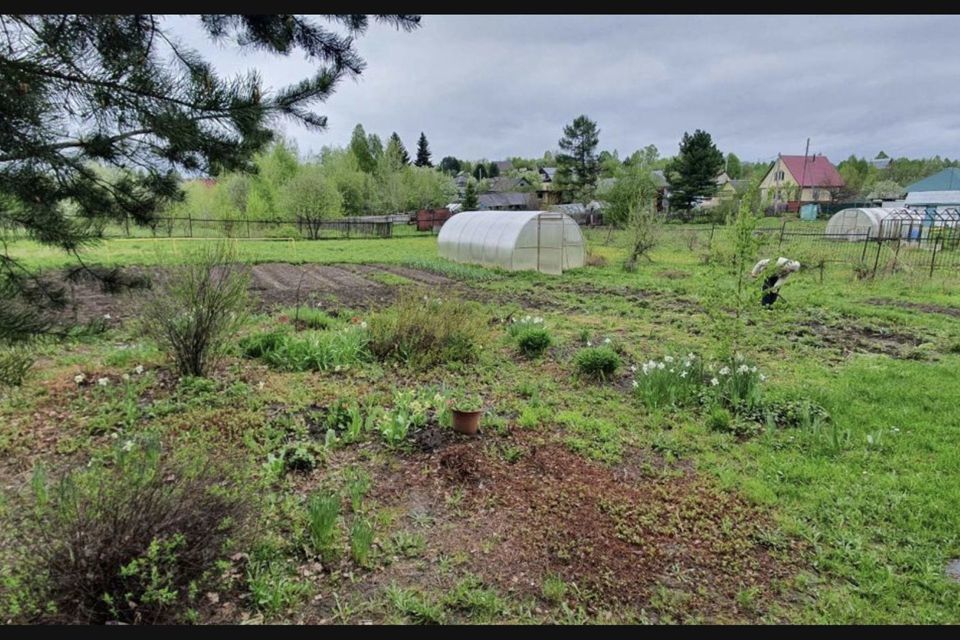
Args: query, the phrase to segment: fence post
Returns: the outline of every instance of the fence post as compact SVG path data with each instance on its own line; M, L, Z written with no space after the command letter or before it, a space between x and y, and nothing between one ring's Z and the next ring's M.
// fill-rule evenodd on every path
M876 277L881 249L882 249L882 243L879 237L877 243L877 250L873 272L873 277Z
M249 240L251 237L250 226L250 222L248 217L245 221L246 222L246 226L248 238Z
M192 238L193 237L192 230L192 216L190 212L188 211L187 215L188 221L188 237Z
M781 229L778 244L778 249L782 247L783 237L784 239L785 230L787 222L788 221L784 220L781 226Z
M712 240L713 240L716 223L712 221L711 224L710 234L708 240L708 248L707 246L708 251L711 250L712 246Z
M941 238L937 236L934 236L934 245L932 255L930 268L930 272L929 276L932 278L934 273L935 263L937 251L938 244L940 244Z
M868 227L866 237L863 248L861 259L861 263L865 263L865 256L868 244L869 244L872 227Z

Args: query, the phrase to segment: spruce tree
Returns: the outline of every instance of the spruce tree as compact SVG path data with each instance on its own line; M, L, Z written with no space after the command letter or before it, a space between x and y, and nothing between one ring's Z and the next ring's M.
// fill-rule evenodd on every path
M698 199L712 197L717 191L716 179L724 167L724 157L714 144L709 133L698 129L691 135L685 132L681 141L679 154L668 165L666 175L670 190L670 205L672 209L685 211L691 209Z
M564 136L558 141L561 153L556 156L557 166L557 179L562 188L571 190L576 198L585 202L593 197L600 171L597 150L599 139L599 130L596 123L582 114L570 124L564 127Z
M368 137L362 125L359 122L355 127L352 133L349 148L351 152L356 158L359 168L366 173L372 173L376 165L376 161L372 149L373 136Z
M432 163L430 159L431 155L428 146L427 138L422 131L418 142L417 155L415 165L419 167L433 167Z
M475 211L479 206L478 195L476 189L475 182L468 180L465 190L463 201L461 202L464 211Z
M330 15L324 19L347 30L342 35L310 18L293 15L250 15L218 14L199 16L200 27L213 40L243 50L257 50L285 56L298 50L314 64L315 74L292 85L268 92L255 72L228 79L217 75L209 62L181 43L164 25L163 15L0 15L4 44L0 49L0 227L21 229L35 241L73 253L97 239L105 222L155 224L157 209L183 197L178 178L184 173L214 175L232 171L253 171L252 157L273 139L275 126L282 118L318 131L326 128L326 118L311 109L331 96L340 80L360 74L365 65L354 49L354 36L364 33L370 20L364 15ZM4 250L0 259L0 338L13 338L44 327L36 312L41 302L63 304L63 290L41 285ZM407 31L419 26L418 16L396 15L376 18ZM110 171L96 170L96 164L105 165Z
M452 156L446 156L440 161L439 168L444 172L455 176L461 169L461 162L456 158Z
M408 153L399 136L396 132L393 132L389 138L388 145L395 145L398 154L404 165L410 165L410 158Z

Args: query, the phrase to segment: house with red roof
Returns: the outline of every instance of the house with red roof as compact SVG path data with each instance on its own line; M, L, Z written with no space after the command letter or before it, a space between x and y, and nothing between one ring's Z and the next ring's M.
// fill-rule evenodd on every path
M844 182L837 169L825 156L817 154L812 156L781 154L760 183L760 193L763 201L771 204L778 209L796 210L801 203L825 203L833 201L844 184Z

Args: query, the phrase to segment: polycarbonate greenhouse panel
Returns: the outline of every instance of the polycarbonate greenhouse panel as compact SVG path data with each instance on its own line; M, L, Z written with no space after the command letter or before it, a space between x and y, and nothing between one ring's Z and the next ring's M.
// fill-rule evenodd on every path
M869 238L876 239L882 235L887 238L895 238L901 235L902 231L920 223L923 219L923 212L919 211L915 213L905 209L873 208L849 208L838 211L828 221L825 234L829 236L846 236L849 241L864 241L869 233Z
M534 270L559 275L566 269L582 267L585 262L586 253L583 236L577 223L563 213L533 211L472 211L455 214L445 222L438 235L438 250L440 257L453 261L512 270Z

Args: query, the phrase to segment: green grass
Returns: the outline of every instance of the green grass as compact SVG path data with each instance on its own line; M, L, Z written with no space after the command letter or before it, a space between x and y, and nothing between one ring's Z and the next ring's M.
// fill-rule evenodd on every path
M378 239L302 241L298 240L235 240L239 258L250 263L276 262L303 263L400 263L421 259L435 259L436 237L429 236ZM198 243L213 242L217 239L163 239L105 240L80 252L80 256L87 263L109 265L155 265L177 260ZM28 240L9 242L9 256L22 260L30 267L50 268L73 265L72 257L60 251Z
M622 464L639 450L638 473L658 478L692 467L767 511L775 525L764 536L773 551L794 554L802 573L785 587L795 597L783 598L764 620L827 623L948 623L960 620L960 586L944 577L946 561L960 556L960 343L960 324L954 316L870 303L877 299L960 308L959 274L903 272L861 282L848 264L801 271L783 289L787 302L765 312L751 307L741 350L767 377L761 385L763 402L816 402L832 417L822 423L744 432L738 412L712 412L693 389L679 397L672 388L634 393L629 366L693 352L714 360L718 354L716 329L707 313L712 292L733 282L700 259L709 227L700 227L692 250L685 228L672 229L635 274L622 271L626 235L588 229L590 249L607 259L606 266L571 270L561 277L496 271L438 260L435 237L340 241L238 241L244 261L395 263L456 279L492 301L474 311L492 337L470 361L433 363L429 371L409 366L402 358L377 363L365 355L360 328L341 329L335 318L304 310L309 330L259 334L267 319L252 320L236 353L216 381L163 382L164 355L130 326L38 347L38 361L23 387L0 397L0 453L20 465L36 458L81 465L120 437L141 432L215 442L243 450L269 487L260 530L281 543L270 558L255 557L244 573L245 609L290 622L311 608L303 603L309 590L295 569L323 547L350 548L349 572L323 573L317 593L338 592L342 618L411 622L597 621L598 617L570 601L576 585L550 573L535 584L534 604L473 577L434 548L440 526L418 513L398 513L393 528L374 519L384 513L379 475L400 469L419 474L406 447L435 409L415 413L416 390L465 388L482 396L491 416L482 436L495 457L519 469L530 452L507 438L514 432L553 441L598 464ZM108 264L157 264L177 256L190 241L107 241L85 252L86 261ZM521 356L498 317L544 316L552 346L535 360ZM623 611L624 620L657 611L664 619L691 620L683 591L663 585L645 612ZM314 468L299 474L270 473L269 461L298 446L317 454ZM10 250L35 268L70 264L68 257L20 240ZM778 245L774 234L760 255L815 260L810 247ZM465 514L470 490L459 488L438 502L450 519ZM336 510L304 505L320 486L339 487ZM762 594L746 589L736 595L744 616L762 609ZM70 385L80 371L114 380L111 387ZM600 366L613 358L595 356L608 337L618 349L616 370ZM342 399L351 415L333 421L322 411ZM358 575L384 571L380 586L374 594ZM407 278L383 275L379 281L402 290L414 288ZM126 386L115 382L142 363L148 372ZM578 362L588 361L585 371L605 373L600 383L578 374ZM358 339L348 345L330 343L343 331ZM338 520L339 500L350 501L351 513ZM330 426L337 426L336 447L324 439ZM882 343L883 334L909 338ZM400 415L396 434L385 427ZM369 323L374 311L357 314Z

